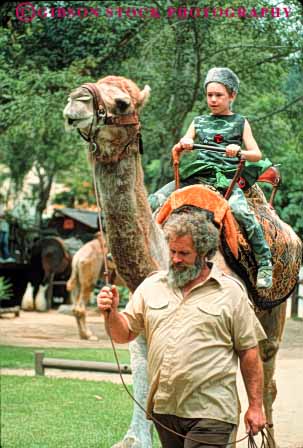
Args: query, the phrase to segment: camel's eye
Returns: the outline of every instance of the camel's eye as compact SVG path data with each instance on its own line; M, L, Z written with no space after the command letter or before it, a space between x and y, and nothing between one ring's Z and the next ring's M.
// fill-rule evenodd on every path
M81 101L86 102L91 100L91 97L89 96L82 96L74 99L77 101Z
M117 106L121 111L125 111L129 106L129 102L125 100L121 99L116 99L115 102Z

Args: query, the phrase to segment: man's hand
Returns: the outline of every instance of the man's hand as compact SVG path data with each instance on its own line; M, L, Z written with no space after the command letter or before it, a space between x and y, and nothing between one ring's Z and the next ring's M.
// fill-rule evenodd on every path
M107 286L104 286L101 290L97 297L97 305L100 310L104 314L108 311L116 311L118 307L119 303L119 294L117 289L115 285L114 284L111 288Z
M246 430L247 433L251 433L255 436L260 430L264 429L266 423L266 419L262 408L254 408L250 406L245 414L244 419Z
M113 285L111 288L107 286L103 287L97 297L97 305L100 310L105 317L105 326L106 330L111 336L113 340L118 343L124 343L129 342L137 336L129 330L127 317L123 313L119 313L117 308L119 303L119 294L117 288ZM108 315L107 314L108 311L112 311Z

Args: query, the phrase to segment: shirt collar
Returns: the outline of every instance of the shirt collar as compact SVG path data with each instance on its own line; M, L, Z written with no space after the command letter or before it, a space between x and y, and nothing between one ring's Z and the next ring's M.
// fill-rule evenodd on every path
M212 278L217 281L220 285L221 286L223 286L222 280L222 276L223 274L221 270L213 263L210 262L208 263L211 269L210 274L208 278Z

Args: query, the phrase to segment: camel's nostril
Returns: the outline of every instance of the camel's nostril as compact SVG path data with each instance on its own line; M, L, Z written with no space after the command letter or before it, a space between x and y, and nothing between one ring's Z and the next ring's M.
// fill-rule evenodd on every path
M68 124L71 125L73 124L74 120L70 118L68 118Z

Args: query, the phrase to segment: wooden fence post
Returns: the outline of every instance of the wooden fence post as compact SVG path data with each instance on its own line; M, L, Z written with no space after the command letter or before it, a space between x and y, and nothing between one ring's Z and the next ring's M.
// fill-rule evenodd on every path
M35 375L42 376L44 376L44 368L43 364L44 352L42 351L38 351L40 352L35 352Z

